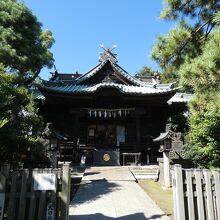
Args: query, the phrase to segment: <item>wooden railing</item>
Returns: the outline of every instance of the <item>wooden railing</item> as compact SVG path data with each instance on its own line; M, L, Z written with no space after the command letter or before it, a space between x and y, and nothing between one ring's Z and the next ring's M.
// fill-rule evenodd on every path
M68 220L68 214L70 194L70 172L69 165L65 165L60 169L34 169L32 170L28 169L16 170L10 171L9 166L2 166L0 174L0 220L40 220L44 219L51 220Z
M194 169L184 169L179 165L174 165L173 180L174 217L174 220L220 220L220 175L218 170Z

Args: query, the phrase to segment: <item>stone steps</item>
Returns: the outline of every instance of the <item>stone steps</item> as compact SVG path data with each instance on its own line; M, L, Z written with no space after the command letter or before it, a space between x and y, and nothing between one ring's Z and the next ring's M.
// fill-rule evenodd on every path
M140 179L151 179L156 180L158 179L159 171L159 167L157 166L146 166L142 167L133 167L129 168L132 173L137 180Z

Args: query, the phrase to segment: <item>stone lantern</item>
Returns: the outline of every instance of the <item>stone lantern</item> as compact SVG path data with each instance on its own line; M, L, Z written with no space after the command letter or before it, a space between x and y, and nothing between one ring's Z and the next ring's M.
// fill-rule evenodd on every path
M171 186L170 169L170 161L169 154L170 156L170 151L174 151L172 150L178 151L182 148L181 133L179 132L173 132L171 129L171 123L170 123L166 125L166 130L165 132L160 134L161 135L153 140L155 142L159 141L160 142L160 146L159 151L163 153L164 172L164 183L165 187L169 187Z
M55 131L52 123L47 123L46 127L43 133L44 138L49 140L49 149L51 153L50 155L50 159L52 168L57 168L58 166L57 156L58 144L60 140L66 140L66 138L61 135L57 132Z

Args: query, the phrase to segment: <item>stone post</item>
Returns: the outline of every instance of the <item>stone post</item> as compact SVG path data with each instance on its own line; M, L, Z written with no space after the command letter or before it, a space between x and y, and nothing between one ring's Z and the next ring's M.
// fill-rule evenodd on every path
M164 184L166 188L167 186L167 188L171 186L170 177L170 164L169 157L169 153L168 151L164 151L163 153L164 169Z

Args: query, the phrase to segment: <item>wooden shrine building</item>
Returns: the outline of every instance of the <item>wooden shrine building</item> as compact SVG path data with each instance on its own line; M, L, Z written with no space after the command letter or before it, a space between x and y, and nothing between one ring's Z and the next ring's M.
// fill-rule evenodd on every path
M93 163L93 151L110 150L115 151L117 148L121 156L122 153L141 152L141 161L146 162L147 154L149 162L154 163L159 155L159 145L152 140L164 131L167 120L170 116L185 109L185 103L184 98L177 94L173 84L160 84L156 78L152 78L149 82L139 77L133 77L117 64L116 54L113 53L113 49L108 49L104 48L104 52L100 56L98 65L84 74L63 74L55 72L49 81L43 81L36 85L41 93L37 95L43 100L40 105L40 112L46 122L52 122L56 130L67 138L67 142L60 145L60 150L61 158L75 162L79 162L81 154L86 154L88 162Z

